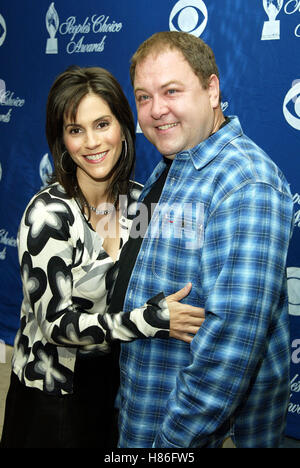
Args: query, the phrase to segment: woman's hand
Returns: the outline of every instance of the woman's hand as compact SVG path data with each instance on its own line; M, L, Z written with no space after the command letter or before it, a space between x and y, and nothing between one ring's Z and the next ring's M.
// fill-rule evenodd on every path
M195 335L205 319L205 309L192 306L185 304L181 304L180 301L190 293L192 286L189 282L184 288L171 295L166 297L167 304L170 312L170 337L172 337L190 343L194 337L190 335Z

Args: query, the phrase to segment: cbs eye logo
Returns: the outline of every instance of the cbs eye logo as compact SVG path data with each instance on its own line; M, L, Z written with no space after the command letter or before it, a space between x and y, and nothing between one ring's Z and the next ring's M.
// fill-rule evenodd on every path
M205 28L207 24L208 18L208 13L207 8L203 0L179 0L172 9L169 20L169 27L171 31L181 31L189 33L194 35L200 37Z
M0 13L0 48L4 42L6 35L6 24L4 19L2 15Z
M288 267L287 270L288 297L289 307L289 314L292 315L300 316L300 268L294 267Z
M292 87L288 92L285 97L283 105L283 113L287 121L291 126L297 130L300 130L300 80L295 80ZM289 110L293 110L293 114L291 111Z

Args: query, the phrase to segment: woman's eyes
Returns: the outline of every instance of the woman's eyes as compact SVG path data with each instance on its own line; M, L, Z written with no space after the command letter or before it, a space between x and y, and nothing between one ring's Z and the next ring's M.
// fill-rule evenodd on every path
M105 128L105 127L109 126L109 122L107 121L102 121L100 122L99 122L97 126L101 128Z
M72 127L69 129L69 133L72 135L76 135L80 134L84 132L84 129L80 127ZM101 121L97 123L95 127L97 129L103 129L109 126L110 124L110 122L106 121Z
M74 127L76 128L71 128L69 131L70 134L79 134L82 130L80 128Z

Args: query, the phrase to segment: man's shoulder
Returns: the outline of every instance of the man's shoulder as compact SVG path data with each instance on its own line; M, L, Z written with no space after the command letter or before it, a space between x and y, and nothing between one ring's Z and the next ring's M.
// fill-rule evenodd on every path
M222 152L216 162L216 171L222 180L231 181L235 186L242 185L249 183L263 183L271 186L281 191L286 191L288 186L285 176L276 164L266 152L251 139L243 134L230 141L226 148Z

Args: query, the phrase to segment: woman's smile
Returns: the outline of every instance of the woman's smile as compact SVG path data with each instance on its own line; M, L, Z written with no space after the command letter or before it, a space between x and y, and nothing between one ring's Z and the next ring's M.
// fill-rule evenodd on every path
M95 163L101 163L106 157L109 151L108 150L106 151L93 154L84 155L84 157L88 162Z

